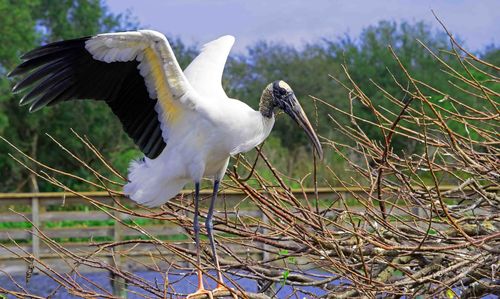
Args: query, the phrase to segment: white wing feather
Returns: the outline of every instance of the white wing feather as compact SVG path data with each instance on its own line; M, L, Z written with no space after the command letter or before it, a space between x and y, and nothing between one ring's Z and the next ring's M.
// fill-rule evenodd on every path
M193 87L200 95L213 99L223 99L227 98L222 86L222 76L227 58L235 40L233 36L227 35L219 38L204 45L200 53L185 70L184 73L190 83Z
M159 100L156 109L161 125L163 139L167 141L170 129L174 126L177 121L185 115L185 110L196 110L203 117L206 106L202 99L192 86L181 69L170 45L165 36L158 32L150 30L141 30L139 31L99 34L86 42L86 48L94 59L105 62L123 62L135 60L139 61L138 70L144 79L150 98Z

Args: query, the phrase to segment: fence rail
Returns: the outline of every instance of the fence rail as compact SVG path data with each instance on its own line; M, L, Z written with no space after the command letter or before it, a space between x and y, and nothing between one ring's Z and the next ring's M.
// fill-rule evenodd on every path
M139 237L142 233L122 225L108 214L96 208L80 195L108 204L113 204L113 200L108 192L82 192L78 195L64 192L41 192L39 193L0 193L0 223L4 224L0 228L0 269L13 274L26 272L27 267L26 263L20 263L20 259L28 254L32 254L36 257L47 260L58 270L64 270L65 264L58 255L53 253L49 246L41 241L28 220L41 230L46 235L74 251L79 252L83 255L90 250L89 243L93 240L122 240ZM166 239L165 242L170 242L190 248L194 245L185 229L169 222L141 224L142 228L152 235ZM244 193L232 190L222 190L219 203L224 202L228 206L241 201L247 197ZM319 198L331 198L337 192L363 192L363 188L343 189L329 189L319 188L318 193ZM137 259L148 258L151 253L151 248L145 246L133 250L133 254ZM239 211L247 217L263 218L262 213L258 210L247 207ZM129 199L119 195L118 197L121 203L131 207L140 212L146 212ZM297 197L314 196L313 188L299 191L293 190ZM119 213L120 220L137 220L139 217ZM203 199L210 196L212 190L202 190L200 194ZM102 258L115 262L109 254L102 254ZM190 196L192 192L187 190L182 192L182 196ZM242 253L249 254L248 248L241 248ZM260 254L256 249L252 254Z
M76 194L57 192L41 192L39 193L0 193L0 223L4 224L0 228L0 268L9 273L26 271L26 266L18 263L19 258L15 253L25 256L22 251L32 254L37 257L48 259L58 259L51 252L50 247L41 242L31 226L25 219L28 219L45 234L68 247L84 253L84 248L88 249L90 240L123 240L129 238L136 238L140 235L138 231L125 227L105 213L95 208L85 199ZM192 246L192 241L185 230L174 224L167 222L140 225L152 235L165 238L167 242L172 242L185 246ZM319 199L334 199L340 195L355 194L362 196L368 192L368 188L337 188L321 188L317 190ZM245 199L247 194L233 190L223 190L220 195L222 201L229 207ZM83 195L110 204L114 203L108 192L80 192ZM247 207L239 210L242 215L265 219L260 210ZM292 190L297 198L315 198L314 189ZM147 247L142 250L136 250L134 255L147 257L150 253ZM134 206L132 201L120 195L120 200L123 204ZM117 215L122 219L136 220L137 217L125 214ZM211 190L201 190L201 197L207 197L211 194ZM451 190L455 186L440 186L441 191ZM182 191L183 196L189 196L192 191ZM248 250L241 250L248 254ZM141 207L135 207L140 211ZM14 241L19 242L15 246Z

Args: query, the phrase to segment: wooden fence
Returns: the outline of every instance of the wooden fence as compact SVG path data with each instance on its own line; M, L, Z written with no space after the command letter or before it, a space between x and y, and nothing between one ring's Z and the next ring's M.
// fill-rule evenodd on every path
M34 226L38 227L49 237L57 240L68 248L83 252L84 247L88 248L90 240L121 240L137 237L142 233L124 226L115 221L107 214L93 207L87 200L69 193L51 192L44 193L0 193L0 221L3 225L0 229L0 258L0 268L9 273L22 273L26 271L26 263L19 263L19 259L15 253L27 252L42 259L58 259L59 257L52 252L48 246L41 244L37 234L33 234L31 228L24 217L30 220ZM173 242L187 246L192 246L192 240L187 236L187 232L177 225L168 222L158 223L140 225L151 234L165 239L169 242ZM367 190L363 188L322 188L318 189L318 195L320 199L333 199L341 195L357 193L361 196ZM219 205L223 201L228 207L242 200L247 196L239 191L225 190L220 195ZM81 194L111 205L112 201L107 192L82 192ZM303 198L305 194L309 198L314 198L314 189L293 190L297 198ZM263 217L260 210L248 207L243 210L240 209L241 214L256 217ZM149 252L146 247L145 251L137 250L133 253L138 256L147 256ZM121 203L133 206L133 202L126 198L121 198ZM211 194L211 190L202 190L200 195L205 197ZM123 219L138 219L129 215L118 215ZM441 186L442 191L450 190L452 186ZM184 195L189 195L192 191L184 191ZM13 241L20 242L15 246ZM92 226L93 221L98 225ZM72 222L65 226L68 221Z
M0 221L3 225L0 228L0 257L0 268L9 273L24 273L27 269L25 263L20 263L16 253L26 252L44 260L48 260L57 267L65 267L65 263L56 261L61 258L52 252L48 246L42 242L25 219L29 219L34 225L42 230L44 234L76 252L85 252L91 240L122 240L137 237L142 234L136 230L125 227L105 213L92 206L87 200L73 194L57 192L46 192L42 193L0 193ZM192 240L187 236L187 232L177 225L168 222L140 225L154 236L166 238L168 242L174 242L179 245L192 246ZM243 192L224 190L220 196L219 205L223 202L229 207L241 201L247 196ZM341 188L319 188L318 193L319 199L334 198L338 193L357 192L365 192L362 188L345 189ZM82 192L81 194L107 204L112 204L112 200L107 192ZM242 215L257 217L264 217L258 209L248 207L240 211ZM299 198L307 197L314 198L314 189L307 189L303 191L294 190L295 195ZM142 250L135 250L133 255L147 257L150 252L147 247ZM134 206L133 202L126 198L120 198L121 202L126 205ZM211 190L201 190L201 197L211 195ZM121 214L121 219L138 219L129 215ZM192 191L183 191L184 195L190 195Z

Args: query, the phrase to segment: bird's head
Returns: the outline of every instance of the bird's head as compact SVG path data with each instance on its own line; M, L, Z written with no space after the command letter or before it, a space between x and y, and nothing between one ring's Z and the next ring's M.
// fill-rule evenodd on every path
M317 136L293 91L289 85L285 81L278 80L271 83L264 89L260 103L260 111L264 117L272 117L276 109L280 109L287 114L305 131L313 145L320 159L323 159L323 151L321 145Z

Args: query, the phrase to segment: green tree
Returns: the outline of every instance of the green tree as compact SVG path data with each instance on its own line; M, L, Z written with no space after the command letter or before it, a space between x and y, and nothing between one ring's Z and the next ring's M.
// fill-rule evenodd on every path
M65 154L48 138L43 134L48 133L67 147L79 153L79 156L93 166L99 165L93 154L85 150L83 146L70 132L70 128L89 137L99 150L105 153L107 158L124 173L128 165L130 159L141 155L132 142L121 129L121 125L105 103L99 102L82 101L64 103L30 114L25 107L18 107L20 96L14 95L10 90L14 82L7 81L5 74L20 62L18 57L23 53L41 44L60 40L92 35L96 33L137 29L138 24L128 15L110 13L102 1L70 0L59 1L49 0L27 1L12 1L0 0L0 10L5 18L0 18L0 41L3 45L0 51L0 70L2 75L0 81L0 134L18 146L26 153L56 168L60 168L84 177L89 175L69 155ZM3 141L0 145L0 173L4 179L0 181L0 190L5 192L33 190L28 172L7 156L12 150ZM195 52L191 49L185 46L177 39L173 39L173 48L178 51L181 64L186 65ZM53 190L53 186L40 181L40 191ZM68 186L79 188L75 181L67 181Z
M350 120L331 109L316 109L311 95L329 102L345 111L349 110L349 93L332 79L329 74L346 83L341 64L346 65L352 78L372 100L374 105L382 106L394 113L398 113L400 108L389 101L371 80L404 102L405 95L394 82L393 77L404 86L408 85L405 75L401 72L388 47L392 47L401 61L415 77L445 91L452 87L431 54L426 51L417 40L421 41L434 51L451 50L448 38L443 32L433 30L426 23L398 23L384 21L366 28L356 40L348 37L332 40L325 39L305 46L300 49L281 44L260 42L248 48L248 53L230 56L224 76L223 83L229 96L246 102L257 109L262 90L270 82L281 79L289 82L320 134L340 142L346 142L330 120L331 116L345 126L352 126ZM82 102L63 103L29 115L26 108L18 106L19 97L10 92L13 83L5 78L5 74L19 62L19 56L37 45L57 40L73 38L103 32L137 29L138 25L129 15L112 15L101 1L65 0L10 1L0 0L0 12L5 17L0 19L0 81L0 134L13 142L27 153L55 167L59 167L78 175L87 176L86 172L43 135L46 131L67 146L78 152L81 158L93 165L98 164L93 155L85 151L80 143L70 133L69 127L87 136L121 172L125 172L130 159L142 156L128 137L123 133L119 122L104 103ZM306 136L289 118L279 116L266 148L280 169L291 175L299 174L310 159L311 148ZM4 143L0 143L0 174L5 179L0 182L0 191L28 190L28 172L7 156L9 149ZM169 38L181 66L185 68L197 53L194 47L187 47L180 39ZM353 108L356 114L375 122L372 112L358 100L353 100ZM378 128L359 122L368 137L381 142L382 134ZM499 60L499 49L492 45L486 49L482 56L493 63ZM411 151L411 144L400 142L396 136L391 144L398 150ZM440 95L431 100L447 109L456 109ZM462 101L473 106L483 105L476 100L464 93ZM340 161L338 154L331 151L325 156L328 161ZM455 57L445 54L443 58L450 64L459 63ZM471 70L477 80L487 80L479 70ZM41 190L51 190L51 185L41 183ZM460 124L453 124L454 129L465 131ZM332 162L338 172L343 168L336 162ZM77 189L75 182L65 182ZM498 90L497 86L491 83L491 89Z
M325 100L343 109L348 111L348 93L331 78L329 74L343 81L346 79L340 65L344 64L349 70L352 78L377 105L382 105L396 113L398 108L385 99L382 93L371 81L372 79L392 94L400 94L400 100L404 100L403 93L394 82L390 70L398 81L405 85L408 83L389 50L388 46L392 47L404 65L410 68L417 78L427 82L432 82L437 86L442 87L448 84L434 58L419 44L418 39L435 51L450 48L447 36L442 32L434 32L429 25L422 22L412 24L405 22L399 23L383 21L377 25L366 28L356 41L347 36L338 40L323 40L300 49L284 45L261 42L249 48L247 55L240 55L230 60L225 81L229 88L229 94L237 98L244 99L252 105L257 106L261 90L270 82L280 79L289 82L302 102L309 115L318 115L321 120L318 127L320 134L330 138L337 133L329 120L329 114L333 116L345 125L351 125L349 120L329 109L315 110L314 102L307 96L311 95ZM297 155L308 143L306 138L290 119L284 118L277 122L273 135L281 139L281 143L292 148L292 157ZM356 113L367 119L376 121L367 107L355 100L353 104ZM371 138L381 140L381 131L375 127L360 123ZM404 149L408 144L398 144L396 137L395 146ZM342 141L341 137L336 135L336 139Z
M333 40L325 39L299 49L285 45L261 42L249 47L246 55L238 55L229 61L224 82L228 88L228 95L245 101L254 107L257 107L261 91L270 82L281 79L290 83L308 114L312 116L314 124L316 114L320 120L318 127L319 133L340 142L349 140L337 132L337 128L330 120L330 116L345 126L353 126L350 119L332 109L315 109L314 102L307 96L312 95L340 108L344 111L350 111L349 92L332 79L329 74L350 86L345 77L341 65L346 65L352 78L372 101L373 105L382 106L392 113L399 113L399 107L388 100L372 80L392 95L396 95L401 102L408 100L394 81L393 77L405 87L410 84L388 48L390 45L401 61L417 79L431 83L437 88L445 91L453 88L432 55L418 42L420 41L435 52L451 49L448 37L444 32L433 30L431 26L422 22L415 23L383 21L376 25L366 28L357 39L353 39L348 36ZM281 168L288 170L287 174L294 175L293 168L304 168L297 161L310 159L310 151L307 139L289 118L282 118L277 121L271 137L281 139L277 142L272 142L276 152L283 152L276 148L286 144L287 158ZM377 122L372 112L356 98L352 102L355 114L371 121ZM382 131L375 126L358 122L368 137L383 143ZM416 145L405 142L395 136L391 145L397 150L412 151ZM338 153L328 152L326 159L330 161L338 161ZM452 64L458 63L452 56L442 58ZM437 103L443 96L434 98ZM343 167L336 165L338 172ZM388 114L390 120L396 116Z
M10 91L12 84L3 75L1 85L3 97L0 106L1 115L6 119L8 126L3 128L2 135L17 145L25 152L56 167L69 166L69 170L78 174L81 170L65 155L57 151L53 143L47 138L43 136L43 132L48 132L57 139L61 140L70 147L81 148L73 138L68 138L70 127L93 136L106 137L107 143L97 145L102 149L114 149L123 143L124 136L120 134L109 134L109 130L119 129L119 124L113 121L104 106L88 103L64 104L32 114L28 113L26 107L18 107L19 97ZM125 17L108 13L100 1L61 1L41 0L39 1L3 1L2 8L10 12L2 15L13 19L16 27L8 26L2 26L0 35L11 41L8 47L3 47L1 56L6 55L6 59L1 61L3 74L14 67L18 63L20 54L40 44L58 40L93 34L100 31L118 30L130 25ZM28 190L28 173L13 161L5 156L10 151L5 144L1 144L2 148L0 160L2 174L5 179L0 182L1 189L8 191ZM40 190L47 190L49 185L43 183ZM75 169L70 169L73 164Z
M441 90L450 89L447 80L448 76L444 76L439 65L428 51L423 48L419 41L437 53L441 50L450 50L450 44L447 36L444 32L432 30L431 26L423 22L418 22L413 24L406 22L399 23L387 21L382 21L375 26L371 26L363 30L358 40L353 40L347 37L337 42L329 42L327 51L339 61L345 63L350 73L351 77L371 100L373 105L381 106L398 115L400 107L391 103L384 94L373 82L395 96L402 102L409 100L394 81L394 77L403 87L411 89L411 86L388 47L392 47L402 64L409 69L414 77L425 82L430 82ZM357 100L353 102L356 113L360 116L373 122L377 121L370 109ZM383 142L381 130L375 126L359 122L362 129L367 133L369 138ZM391 143L395 148L408 150L409 144L399 143L396 136ZM345 125L349 125L349 121L345 120ZM396 118L393 116L388 119Z

